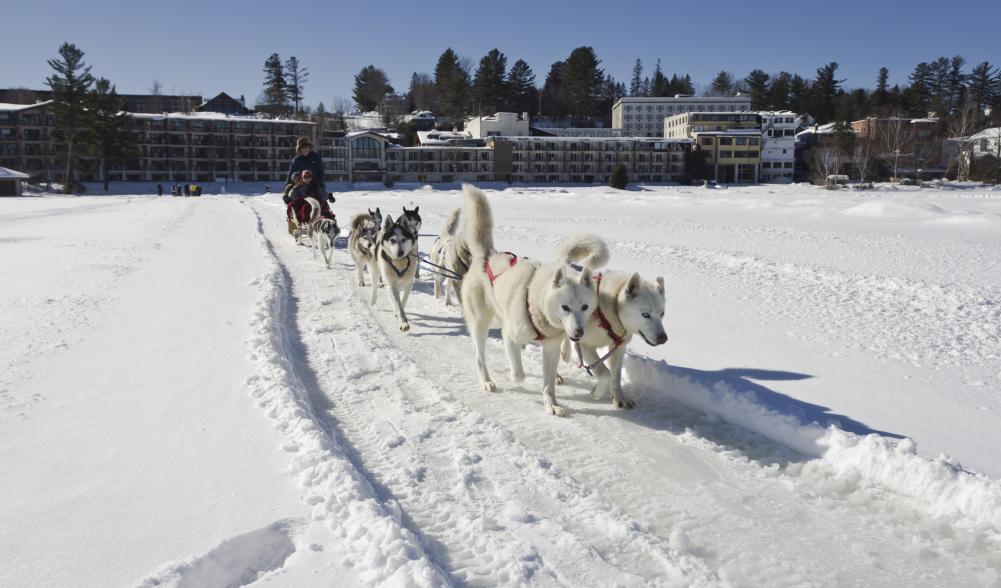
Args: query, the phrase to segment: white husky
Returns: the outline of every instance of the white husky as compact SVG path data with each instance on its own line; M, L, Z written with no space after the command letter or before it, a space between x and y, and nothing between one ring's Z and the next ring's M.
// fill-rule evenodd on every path
M365 268L367 268L374 282L378 282L375 262L375 255L378 227L369 214L361 213L352 218L350 225L350 232L348 240L348 250L354 262L359 286L365 286L364 277Z
M396 315L400 322L400 330L407 332L410 328L404 309L413 286L419 260L416 249L416 235L412 233L408 226L399 219L395 222L387 214L383 227L376 242L375 264L390 292L391 299L395 308ZM371 304L376 305L378 291L378 284L373 275L372 285Z
M663 326L665 302L664 278L659 277L653 282L642 280L638 273L608 271L592 275L592 284L598 299L598 308L585 327L584 334L576 344L579 348L580 366L595 374L598 381L591 393L594 398L599 400L609 391L613 405L617 408L633 408L636 404L621 393L621 375L625 351L633 336L638 334L651 346L659 346L669 340ZM602 252L604 244L596 244L593 237L583 235L565 240L560 247L560 259L568 263L581 263L586 271L601 267L607 260L607 251ZM569 361L571 344L569 340L563 342L563 359ZM609 348L603 358L598 356L597 348ZM604 363L609 359L610 369Z
M556 373L563 336L577 342L584 333L584 325L596 307L597 297L593 289L589 270L585 269L575 278L572 268L562 263L541 264L535 261L521 260L509 253L499 253L494 249L492 212L484 194L473 186L465 185L466 202L464 240L472 255L470 267L462 283L461 299L465 320L474 344L476 365L482 387L487 391L495 391L496 387L489 375L485 356L488 331L495 319L500 323L510 370L510 379L516 383L523 381L525 376L521 358L522 346L535 339L543 348L543 403L547 413L559 416L565 415L565 409L557 404L555 395Z
M460 297L459 301L461 305L461 278L468 272L471 254L464 243L461 235L456 235L460 218L461 208L457 208L450 215L441 233L434 243L428 257L430 262L438 266L432 272L432 278L434 285L434 296L436 300L444 293L445 305L451 305L451 295L453 291Z

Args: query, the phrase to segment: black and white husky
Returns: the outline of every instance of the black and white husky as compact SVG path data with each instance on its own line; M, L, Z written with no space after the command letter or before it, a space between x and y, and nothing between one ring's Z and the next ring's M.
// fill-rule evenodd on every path
M419 214L419 205L412 210L408 210L404 205L402 216L397 220L400 224L409 228L414 238L414 253L418 255L418 242L420 229L422 225L422 220ZM415 275L415 279L420 277L419 266Z
M371 218L377 227L381 228L383 223L383 216L381 212L379 206L373 211L372 209L368 209L368 214Z
M402 220L402 217L394 222L391 216L387 216L377 240L375 255L375 263L388 289L395 308L396 315L400 322L400 330L407 332L410 328L404 309L412 288L419 260L416 249L416 236ZM373 277L371 304L375 306L379 287Z
M311 243L313 246L313 252L314 257L318 249L327 267L330 267L331 254L336 238L339 234L340 230L336 220L320 216L311 224Z

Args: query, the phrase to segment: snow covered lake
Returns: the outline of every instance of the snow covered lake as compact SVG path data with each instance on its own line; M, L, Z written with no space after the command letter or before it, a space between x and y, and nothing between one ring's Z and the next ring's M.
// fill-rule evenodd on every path
M627 412L591 398L586 373L561 364L567 383L556 392L570 414L562 419L544 414L540 389L541 355L533 345L525 351L526 382L508 384L501 341L489 342L499 393L480 390L460 310L435 301L425 272L408 304L412 330L400 333L385 290L372 308L340 238L330 270L288 236L279 195L179 198L131 195L0 199L0 548L0 586L495 586L677 586L1001 585L1001 190L968 186L829 191L812 187L763 185L736 188L640 187L622 192L602 187L513 187L486 191L494 209L496 248L547 261L565 236L590 231L607 239L613 253L610 268L666 278L668 344L653 348L636 339L627 360L624 390L638 405ZM419 204L425 253L451 210L464 202L460 191L411 188L340 191L332 207L344 229L352 215L377 206L395 217L405 205Z

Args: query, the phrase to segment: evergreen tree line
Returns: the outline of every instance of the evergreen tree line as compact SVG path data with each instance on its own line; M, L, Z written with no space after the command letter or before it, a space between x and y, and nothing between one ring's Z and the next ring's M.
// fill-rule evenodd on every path
M651 76L645 76L642 60L635 61L628 89L605 72L594 49L586 46L574 49L566 59L553 63L539 88L535 73L524 60L517 60L508 68L508 57L495 47L479 60L475 68L450 47L442 53L432 73L413 72L405 99L410 110L430 110L456 123L471 115L485 115L500 111L528 112L532 115L565 120L578 125L609 124L612 102L623 96L666 96L699 94L689 74L664 73L659 59ZM964 58L958 56L919 63L908 77L908 84L890 86L888 69L880 68L874 88L846 88L838 74L839 64L833 61L818 68L812 78L784 71L771 74L755 68L742 79L727 71L720 71L700 93L709 96L732 96L739 92L750 95L752 110L787 110L810 115L818 123L859 120L868 116L898 115L919 118L932 113L945 122L974 112L981 125L1001 122L1001 74L997 66L985 61L967 69ZM378 110L384 96L394 91L384 70L370 64L355 76L354 100L360 111ZM983 114L991 108L992 116Z

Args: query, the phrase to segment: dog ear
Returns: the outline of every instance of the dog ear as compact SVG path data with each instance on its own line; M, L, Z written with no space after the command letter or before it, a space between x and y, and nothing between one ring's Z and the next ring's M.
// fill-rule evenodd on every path
M384 230L389 231L392 227L394 223L393 222L391 215L387 215L384 220Z
M662 277L657 277L656 280L658 293L662 295L666 294L665 293L665 285L664 278Z
M420 213L419 212L419 206L416 206L414 210L412 211L416 214Z
M641 279L639 273L634 273L630 278L626 286L625 291L627 299L632 299L637 297L639 289L641 285Z
M581 271L579 281L581 285L589 289L592 287L592 277L591 270L585 267Z
M552 285L555 287L560 287L564 285L566 278L565 268L561 265L554 274Z

